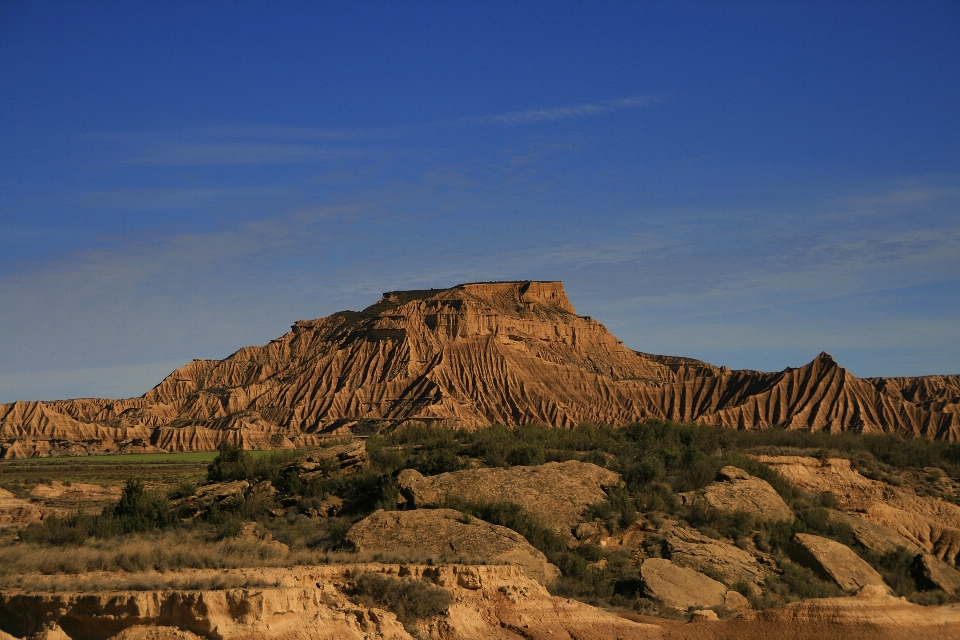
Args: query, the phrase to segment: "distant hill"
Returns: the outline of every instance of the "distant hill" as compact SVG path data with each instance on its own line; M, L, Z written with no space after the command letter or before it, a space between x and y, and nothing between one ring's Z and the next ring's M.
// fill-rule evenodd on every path
M647 354L628 349L597 320L577 315L560 282L523 281L461 284L449 289L390 292L362 312L343 311L322 319L297 321L288 333L262 347L245 347L223 360L196 360L177 370L142 397L122 400L88 399L0 404L0 447L3 457L130 452L212 450L225 439L253 449L310 445L329 433L370 433L413 421L469 429L496 423L515 425L534 422L563 427L589 422L619 425L650 417L744 429L783 428L896 434L956 441L960 436L960 376L857 379L824 352L805 366L776 373L733 371L688 358Z

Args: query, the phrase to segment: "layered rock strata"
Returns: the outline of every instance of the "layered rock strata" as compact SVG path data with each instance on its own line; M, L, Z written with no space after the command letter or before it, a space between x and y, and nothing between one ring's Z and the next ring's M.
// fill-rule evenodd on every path
M424 579L452 594L452 604L441 615L417 622L413 630L421 637L442 640L548 638L651 640L662 637L658 626L630 621L576 601L550 596L546 589L514 566L436 566L371 564L277 569L251 569L226 571L234 578L245 575L258 582L269 581L276 586L214 590L189 590L121 591L34 593L0 590L0 629L18 638L56 631L70 638L115 638L199 637L223 640L290 640L312 638L336 638L346 640L409 640L413 637L389 611L352 603L347 595L352 576L367 570L405 579ZM169 635L149 635L149 630L158 630ZM200 577L214 572L194 572Z
M265 346L243 348L223 360L196 360L177 370L142 397L122 400L90 399L0 404L0 440L3 457L129 452L213 450L224 439L251 449L315 445L324 434L347 430L362 434L410 422L472 428L498 423L513 425L536 422L562 427L588 422L620 425L650 417L755 430L777 425L794 429L880 433L957 440L960 435L960 376L883 379L858 379L823 353L806 366L775 373L732 371L688 358L652 355L628 349L595 319L577 314L560 282L469 283L442 290L389 292L364 312L343 311L321 319L296 321L291 331Z

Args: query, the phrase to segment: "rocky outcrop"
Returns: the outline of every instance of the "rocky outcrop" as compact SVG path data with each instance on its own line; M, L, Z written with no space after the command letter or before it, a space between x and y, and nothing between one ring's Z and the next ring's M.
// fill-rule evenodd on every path
M955 596L960 590L960 571L932 555L928 554L919 554L916 559L913 568L915 577L918 583L924 587L942 590L951 596Z
M955 606L941 607L926 607L907 602L905 598L897 598L889 595L883 587L868 586L852 597L811 599L782 606L748 613L743 618L782 624L788 628L808 623L865 627L869 629L894 630L898 638L960 638L960 608Z
M797 561L836 583L840 588L849 593L854 593L869 585L888 589L880 574L848 547L836 541L811 534L797 533L794 537L795 546L791 554Z
M829 516L832 521L844 523L849 526L857 541L866 548L882 554L892 553L902 549L915 554L920 554L920 550L914 543L889 528L879 525L856 513L847 513L829 509Z
M560 572L540 551L530 545L524 537L510 529L470 517L451 509L420 509L412 511L378 511L352 526L346 537L359 551L385 551L395 554L408 553L433 556L440 561L484 560L496 564L515 564L521 566L526 575L545 585L559 577Z
M744 470L727 465L720 470L717 481L700 490L679 494L684 503L692 503L700 501L712 508L725 512L743 511L759 520L770 521L794 520L794 513L771 485L765 481L750 475Z
M507 640L560 638L650 640L662 637L658 626L638 623L575 601L550 596L546 589L515 566L440 566L368 564L274 569L249 569L220 572L194 572L197 577L229 574L232 580L239 575L274 583L278 586L199 591L178 590L33 593L0 591L0 629L21 638L45 629L59 628L73 638L133 640L196 636L224 640L299 640L309 638L335 638L347 640L413 640L391 612L352 603L347 595L353 576L369 570L404 579L426 580L452 594L452 603L442 615L417 622L415 631L422 637L438 640L470 640L476 638ZM172 635L150 635L150 630L161 630Z
M317 477L325 478L345 475L357 471L365 464L367 457L365 443L361 440L354 440L343 444L336 444L311 451L309 455L289 463L286 467L295 469L302 480L307 481Z
M769 570L758 562L755 556L748 552L730 544L710 538L691 528L678 526L670 529L662 543L665 556L675 564L695 570L701 573L721 576L727 584L733 584L741 579L759 586L763 584Z
M516 466L509 468L476 468L426 477L411 468L401 471L397 478L402 496L416 508L441 505L448 495L479 502L514 502L552 528L566 535L582 520L582 514L589 505L608 499L604 488L620 485L622 481L618 474L593 464L576 461L561 462L552 462L535 466Z
M63 513L59 510L36 504L27 499L17 497L9 491L0 488L0 528L11 526L20 526L41 521L52 514Z
M689 608L708 608L724 605L724 597L728 590L725 585L694 570L676 565L669 560L657 558L647 558L640 567L640 574L644 594L670 608L686 612Z
M757 430L775 425L815 431L877 433L956 440L960 437L960 376L865 380L856 378L823 353L807 365L778 372L732 371L688 358L653 355L629 350L596 320L576 313L560 282L523 281L465 284L442 290L389 292L363 312L343 311L321 319L297 321L288 333L262 347L245 347L223 360L196 360L177 370L141 397L121 400L90 399L0 404L0 457L18 457L127 452L213 450L224 440L252 449L316 446L323 434L350 431L361 434L410 422L472 428L495 424L517 425L535 422L564 427L588 422L620 425L650 417Z
M919 496L906 487L895 487L886 483L865 478L852 468L849 460L836 458L821 460L811 457L789 456L757 456L758 460L776 469L787 481L801 489L814 493L830 491L838 498L841 509L864 518L892 532L915 547L953 564L960 553L960 507L937 497Z

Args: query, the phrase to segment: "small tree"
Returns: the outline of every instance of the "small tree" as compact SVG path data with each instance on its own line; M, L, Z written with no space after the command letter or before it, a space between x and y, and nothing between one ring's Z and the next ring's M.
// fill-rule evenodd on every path
M223 441L218 448L218 456L207 466L207 481L212 482L220 482L229 480L250 479L252 468L251 456L240 447L227 441Z

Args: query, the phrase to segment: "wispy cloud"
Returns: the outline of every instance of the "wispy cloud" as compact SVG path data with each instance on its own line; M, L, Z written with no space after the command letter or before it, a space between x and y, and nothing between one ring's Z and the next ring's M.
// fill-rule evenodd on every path
M330 160L354 159L364 154L360 151L348 149L329 149L304 145L276 144L189 143L167 143L158 146L144 154L124 161L126 166L184 166L297 163Z
M660 102L659 98L652 96L637 96L594 103L560 107L510 112L503 114L484 116L469 119L469 122L477 124L496 124L510 126L514 125L553 121L599 115L619 110L650 106Z

